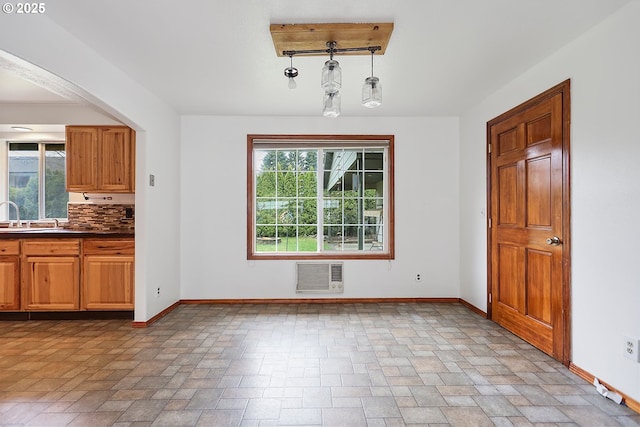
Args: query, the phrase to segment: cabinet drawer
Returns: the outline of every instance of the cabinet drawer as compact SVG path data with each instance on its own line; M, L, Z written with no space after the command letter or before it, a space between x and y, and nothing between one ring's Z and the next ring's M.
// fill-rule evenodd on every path
M133 255L135 251L135 244L133 239L84 239L84 255Z
M19 240L0 240L0 255L19 255Z
M23 241L22 253L25 255L80 255L80 239L51 239L41 240L36 240Z

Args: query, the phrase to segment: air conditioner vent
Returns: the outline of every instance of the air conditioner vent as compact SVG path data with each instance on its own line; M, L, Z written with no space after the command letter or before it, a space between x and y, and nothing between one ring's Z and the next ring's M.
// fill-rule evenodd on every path
M334 283L342 283L343 281L343 265L341 264L330 264L331 276L331 282Z
M296 291L299 293L343 293L343 263L297 263L297 282Z

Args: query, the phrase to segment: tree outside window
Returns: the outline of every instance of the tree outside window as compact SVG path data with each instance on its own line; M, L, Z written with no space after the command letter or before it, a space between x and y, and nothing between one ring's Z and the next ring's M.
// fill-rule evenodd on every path
M8 199L16 203L20 207L20 220L35 220L52 218L67 219L67 205L69 198L65 184L66 168L65 164L66 156L64 143L16 143L10 142L8 151L9 179L9 190ZM9 219L16 220L16 214L11 208Z

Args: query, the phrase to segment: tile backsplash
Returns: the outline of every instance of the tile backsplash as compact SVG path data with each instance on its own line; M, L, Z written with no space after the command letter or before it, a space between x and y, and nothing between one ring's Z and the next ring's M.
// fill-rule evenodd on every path
M131 204L101 204L79 203L68 203L68 223L65 227L67 228L81 230L114 231L133 232L135 228L135 205ZM132 217L127 219L127 209L131 209Z

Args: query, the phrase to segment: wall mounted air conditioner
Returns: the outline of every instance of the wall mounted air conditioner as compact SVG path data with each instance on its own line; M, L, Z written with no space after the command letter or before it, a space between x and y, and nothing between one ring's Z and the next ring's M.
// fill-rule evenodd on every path
M296 263L297 275L297 279L296 292L301 293L343 293L343 263L310 263Z

